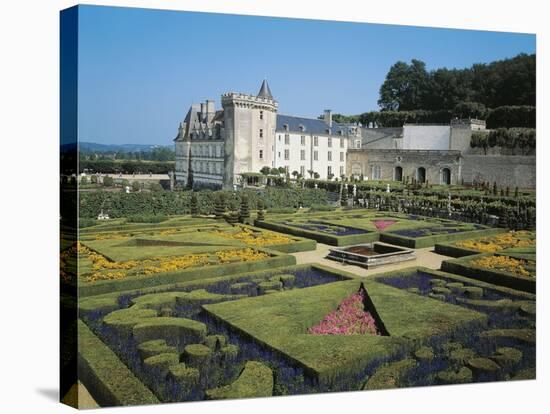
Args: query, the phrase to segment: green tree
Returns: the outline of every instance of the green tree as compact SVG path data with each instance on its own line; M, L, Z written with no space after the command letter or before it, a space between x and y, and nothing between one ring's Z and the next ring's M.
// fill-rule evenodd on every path
M425 63L419 60L413 59L410 65L404 62L400 61L394 64L390 69L383 84L380 89L380 96L378 103L383 110L409 110L422 108L423 104L423 94L425 93L428 82L428 76Z
M341 200L341 205L343 206L347 206L348 204L348 191L346 183L345 185L344 183L342 187Z
M141 185L139 181L133 181L132 184L132 191L135 192L139 192L141 188Z
M108 187L112 187L114 184L114 179L110 176L107 176L103 177L103 186Z
M260 173L266 176L269 175L271 170L269 166L265 166L261 168Z

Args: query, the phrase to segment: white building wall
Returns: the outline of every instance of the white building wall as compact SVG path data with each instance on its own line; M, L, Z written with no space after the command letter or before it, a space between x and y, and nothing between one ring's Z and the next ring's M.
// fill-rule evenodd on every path
M407 150L450 150L450 133L451 135L450 125L404 125L403 130L403 143L402 149Z
M346 156L348 145L348 138L343 136L315 135L306 133L294 132L277 131L275 142L275 167L281 167L288 168L289 173L296 171L301 172L303 166L304 178L310 178L308 171L311 170L319 174L321 179L326 179L328 174L328 166L331 166L333 177L340 177L341 174L345 174ZM285 143L285 134L289 136L288 144ZM304 136L305 145L302 145L301 136ZM287 150L289 159L285 159L285 150ZM304 151L305 159L301 159L302 150ZM332 159L329 161L329 151L332 152ZM329 139L332 139L332 146L329 148ZM315 145L315 137L317 137L317 145ZM315 159L315 152L317 152L317 159ZM342 141L343 148L340 146Z

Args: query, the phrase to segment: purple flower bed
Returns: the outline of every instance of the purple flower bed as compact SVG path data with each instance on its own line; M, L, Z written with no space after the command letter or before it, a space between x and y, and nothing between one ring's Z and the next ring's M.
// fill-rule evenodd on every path
M352 227L328 224L321 221L310 221L302 223L286 222L281 223L287 226L318 232L325 233L336 236L344 236L358 234L363 234L370 233L370 231L354 228Z
M365 311L364 303L365 297L364 291L360 290L342 301L336 310L326 315L320 323L312 327L308 331L309 334L320 335L347 335L366 334L379 335L380 333L375 320L369 311Z

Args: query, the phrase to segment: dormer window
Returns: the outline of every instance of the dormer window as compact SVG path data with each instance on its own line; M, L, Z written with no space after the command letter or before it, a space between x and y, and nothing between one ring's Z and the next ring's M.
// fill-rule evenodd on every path
M288 124L284 124L284 126L283 126L285 131L288 131L289 129L289 125Z
M299 129L301 132L305 131L305 126L303 125L299 125Z

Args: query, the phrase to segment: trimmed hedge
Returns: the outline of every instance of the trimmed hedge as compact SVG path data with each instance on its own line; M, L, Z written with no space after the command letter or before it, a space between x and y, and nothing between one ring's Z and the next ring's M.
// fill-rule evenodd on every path
M91 393L98 404L104 407L151 404L159 404L160 402L154 394L141 382L135 376L101 340L93 334L83 321L78 320L78 333L79 343L78 356L79 378Z
M138 351L142 360L146 359L159 354L169 353L173 353L177 352L177 347L167 345L166 340L162 339L154 339L156 340L147 341L142 343L138 345Z
M318 242L335 246L345 246L353 244L366 243L374 242L379 240L379 233L375 231L343 236L336 236L310 230L302 229L267 220L268 221L255 221L253 225L259 227L274 231L312 239Z
M157 317L157 311L150 309L142 309L135 307L129 307L131 308L120 309L112 312L105 316L103 320L103 324L115 330L120 334L126 336L131 334L135 325L145 320L155 318Z
M254 361L248 361L245 366L238 379L232 384L206 391L206 399L226 399L249 398L267 397L273 395L273 374L270 368L260 362Z
M296 264L296 259L294 256L282 254L266 249L255 248L255 250L263 251L272 255L272 257L259 261L244 262L210 266L206 268L192 268L174 272L170 272L148 275L133 276L118 280L110 280L79 284L79 296L82 297L92 296L117 291L139 289L180 282L184 282L199 279L206 279L240 273L249 272Z
M271 213L273 209L288 208L294 211L299 207L309 207L314 204L327 204L327 192L322 189L278 188L269 187L261 190L244 189L238 192L221 190L217 191L206 190L202 191L162 192L142 192L130 193L99 191L81 193L79 199L79 213L82 218L95 218L102 210L108 213L111 218L126 217L136 215L172 215L191 214L191 202L192 194L196 193L199 214L214 214L218 194L222 194L226 201L227 211L235 211L239 210L243 193L248 199L250 209L254 210L258 208L258 203L260 199Z
M392 388L396 388L400 385L400 381L411 371L417 367L418 363L413 359L405 359L403 360L391 363L380 368L368 380L363 388L365 390L375 390Z
M157 317L155 318L150 318L133 326L133 335L135 340L140 343L156 339L163 339L168 343L181 347L193 342L201 342L205 339L207 332L206 324L190 319L175 317Z
M445 234L440 234L436 235L413 238L397 235L390 232L384 232L380 234L380 241L388 243L415 249L429 247L433 246L437 243L443 241L458 241L466 239L474 238L477 236L488 236L500 233L506 230L497 228L488 228L486 229L476 230Z

